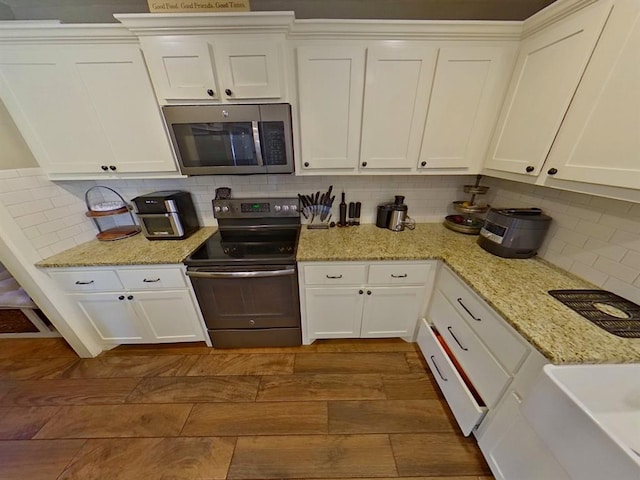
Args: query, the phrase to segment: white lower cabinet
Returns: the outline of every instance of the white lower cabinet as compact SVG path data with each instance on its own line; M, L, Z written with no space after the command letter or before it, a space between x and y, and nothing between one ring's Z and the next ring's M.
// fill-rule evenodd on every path
M522 415L520 406L542 368L548 361L532 347L475 293L447 267L443 266L438 273L426 318L421 321L417 339L419 347L463 434L468 437L473 432L496 480L569 480L567 474Z
M301 262L299 270L303 341L307 345L320 338L366 338L399 337L411 342L415 337L418 319L423 315L429 297L436 261L419 262Z
M183 267L173 266L139 268L135 267L64 269L57 269L48 273L57 282L75 304L105 344L148 343L207 341L204 326L192 293L184 278Z
M542 368L547 362L538 352L532 352L501 402L483 424L476 434L480 448L497 480L508 480L512 479L525 480L570 480L569 476L522 414L521 409L522 403Z

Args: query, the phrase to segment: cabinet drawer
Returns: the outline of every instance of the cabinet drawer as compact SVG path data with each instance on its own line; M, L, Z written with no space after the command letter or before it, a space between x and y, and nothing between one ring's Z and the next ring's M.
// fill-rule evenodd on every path
M155 269L143 268L145 269L119 269L118 274L126 290L174 289L181 288L186 288L185 276L183 271L179 268Z
M122 290L123 286L114 270L94 270L89 269L85 270L61 271L50 271L49 275L63 290L71 292L94 291L107 291Z
M445 268L443 268L437 283L437 287L445 296L467 323L508 371L513 372L517 371L528 352L528 347L502 322L504 322L480 297Z
M333 285L356 284L361 284L366 282L366 265L357 264L353 265L342 263L337 263L334 265L308 265L304 266L304 274L305 284L310 285Z
M480 422L487 411L487 407L479 405L446 353L426 320L422 319L418 335L417 342L424 357L438 384L464 435L468 436Z
M370 284L424 284L428 281L432 266L429 264L395 264L372 264L369 269L368 282Z
M444 339L451 351L462 367L486 404L491 407L496 404L500 396L510 381L511 377L496 360L473 332L461 318L456 311L442 294L437 289L434 293L429 311L429 318Z

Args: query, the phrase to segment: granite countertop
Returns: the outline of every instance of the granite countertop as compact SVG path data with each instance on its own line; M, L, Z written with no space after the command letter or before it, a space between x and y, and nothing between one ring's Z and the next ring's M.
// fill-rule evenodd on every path
M134 236L119 240L106 242L95 239L47 258L37 263L36 266L42 268L129 265L178 264L194 251L216 231L217 227L203 227L184 240L149 240L141 233Z
M488 253L476 244L477 237L452 232L439 224L418 224L413 231L394 232L368 224L357 227L311 230L303 228L297 254L297 261L353 261L441 259L463 280L489 303L499 314L548 359L554 364L587 363L640 363L640 339L625 339L612 335L597 327L549 295L547 291L553 289L593 289L598 287L540 259L504 259Z

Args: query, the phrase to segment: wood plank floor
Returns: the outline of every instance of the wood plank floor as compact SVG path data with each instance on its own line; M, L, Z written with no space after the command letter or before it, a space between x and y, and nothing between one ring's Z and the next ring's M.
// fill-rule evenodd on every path
M121 346L94 359L79 359L61 338L40 339L0 339L0 480L137 480L143 478L162 480L337 479L489 480L493 478L473 438L463 438L415 344L383 339L319 341L308 347L218 350L199 344Z

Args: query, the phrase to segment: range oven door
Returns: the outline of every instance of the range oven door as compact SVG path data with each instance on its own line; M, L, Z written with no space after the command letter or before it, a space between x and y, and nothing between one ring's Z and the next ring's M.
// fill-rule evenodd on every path
M301 344L300 311L296 265L276 266L226 267L188 267L187 274L190 278L214 347L219 348L265 346L288 346Z

